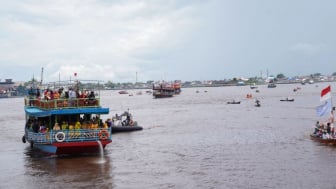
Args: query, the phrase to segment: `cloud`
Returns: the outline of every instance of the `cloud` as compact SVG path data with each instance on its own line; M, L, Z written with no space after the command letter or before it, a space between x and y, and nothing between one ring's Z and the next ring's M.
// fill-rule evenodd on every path
M7 36L0 39L0 62L4 62L19 65L30 65L37 68L44 66L46 71L50 73L45 79L58 79L58 75L68 75L75 71L81 76L87 78L95 77L97 73L102 80L119 80L118 76L126 80L133 80L135 72L145 65L157 64L152 60L158 57L161 51L168 52L179 47L183 39L194 28L190 27L194 21L192 16L198 5L189 1L167 1L163 7L161 1L112 1L90 0L76 0L74 1L15 1L7 6L9 10L1 15L0 22L0 36L2 32ZM149 78L151 76L143 76Z

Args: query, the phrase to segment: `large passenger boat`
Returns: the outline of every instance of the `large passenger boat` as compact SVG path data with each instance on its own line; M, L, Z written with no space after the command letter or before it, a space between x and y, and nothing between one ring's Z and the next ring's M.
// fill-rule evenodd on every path
M173 97L175 93L175 89L173 84L165 82L161 82L163 83L155 83L153 86L153 97L156 98L160 98Z
M109 113L109 108L102 107L100 101L100 94L99 90L92 87L99 86L99 81L77 81L59 82L50 83L41 88L31 88L29 95L24 98L24 107L26 118L26 124L24 129L25 133L21 140L25 143L28 142L32 148L37 148L49 154L61 155L62 154L72 154L99 153L100 150L105 148L107 144L112 143L111 129L104 124L100 116Z

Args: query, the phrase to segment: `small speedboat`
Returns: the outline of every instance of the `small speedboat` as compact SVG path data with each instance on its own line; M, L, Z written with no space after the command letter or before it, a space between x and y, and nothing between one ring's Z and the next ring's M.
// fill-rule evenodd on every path
M137 121L133 121L133 117L131 113L128 112L130 111L125 111L125 112L120 115L120 117L117 113L116 115L113 119L112 117L112 122L111 131L112 133L123 132L138 131L143 129L142 127L138 125Z

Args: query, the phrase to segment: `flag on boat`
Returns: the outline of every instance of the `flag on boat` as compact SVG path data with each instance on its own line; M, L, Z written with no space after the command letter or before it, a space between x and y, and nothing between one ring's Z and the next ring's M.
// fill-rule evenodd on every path
M330 97L324 104L319 106L316 108L316 112L318 116L323 116L329 113L330 111L331 113L332 107L332 102Z
M321 95L320 100L321 102L327 100L331 98L331 89L330 84L329 86L325 88L321 91Z

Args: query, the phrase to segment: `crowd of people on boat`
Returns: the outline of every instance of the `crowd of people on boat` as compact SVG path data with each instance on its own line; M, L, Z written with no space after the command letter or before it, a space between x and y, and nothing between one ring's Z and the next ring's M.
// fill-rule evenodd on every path
M41 93L39 88L38 87L35 91L33 88L30 89L29 94L30 97L33 98L44 100L52 100L56 99L79 98L95 98L95 96L94 91L83 90L81 91L77 89L76 91L75 89L70 87L68 90L64 90L64 88L62 87L57 90L52 90L48 88L42 91L42 93Z
M85 90L81 90L70 87L67 91L62 87L57 90L53 90L48 88L42 91L38 88L36 89L31 88L29 92L29 105L34 105L35 100L40 100L49 101L54 100L63 99L67 100L68 104L66 105L72 106L74 105L76 101L74 100L79 99L86 99L83 103L82 105L93 105L96 97L94 91Z
M111 118L108 118L104 121L97 116L93 116L92 118L75 117L68 119L62 119L62 118L58 121L55 122L54 125L48 125L49 121L42 118L36 119L38 118L29 118L26 123L26 129L27 129L35 133L46 133L50 131L69 130L92 129L96 129L103 128L107 129L110 128L116 124L116 121L120 121L120 125L118 126L134 126L135 122L133 120L132 114L127 111L120 115L117 114ZM77 120L75 121L67 121L69 120Z
M329 118L325 121L317 121L314 127L314 131L312 135L312 136L317 137L324 139L336 139L336 129L334 125L335 120L334 115L335 107L333 107L330 113L330 114Z
M93 116L92 118L88 119L79 118L77 121L69 121L65 120L54 122L56 123L52 126L49 125L47 120L34 118L28 120L26 124L26 129L33 131L35 133L45 133L51 130L55 131L64 130L70 130L89 129L108 128L112 125L107 122L107 121L103 122L98 116Z

